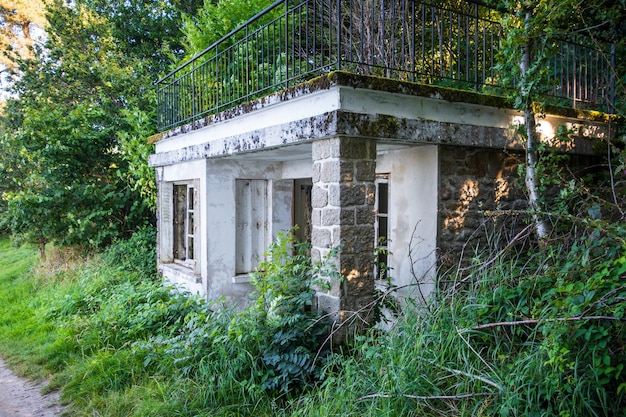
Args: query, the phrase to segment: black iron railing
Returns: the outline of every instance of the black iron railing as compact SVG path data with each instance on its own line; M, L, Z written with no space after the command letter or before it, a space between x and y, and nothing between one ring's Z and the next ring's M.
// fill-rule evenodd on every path
M278 0L266 9L186 63L157 82L159 130L165 130L235 106L333 70L342 70L409 81L451 86L457 88L498 92L503 81L494 69L502 30L497 12L474 1L458 2L454 9L417 0ZM614 101L609 59L597 48L569 41L558 41L553 44L554 56L551 62L551 95L564 100L573 107L588 106L603 110Z

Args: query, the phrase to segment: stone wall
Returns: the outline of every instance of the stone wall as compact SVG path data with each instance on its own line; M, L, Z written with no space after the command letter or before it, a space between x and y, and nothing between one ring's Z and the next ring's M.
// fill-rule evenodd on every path
M523 180L518 177L518 165L524 162L524 154L492 149L441 145L439 151L439 209L438 228L439 266L443 269L456 266L461 259L467 260L478 250L488 249L488 242L499 236L506 239L516 234L525 226L525 219L515 213L528 207L522 188Z

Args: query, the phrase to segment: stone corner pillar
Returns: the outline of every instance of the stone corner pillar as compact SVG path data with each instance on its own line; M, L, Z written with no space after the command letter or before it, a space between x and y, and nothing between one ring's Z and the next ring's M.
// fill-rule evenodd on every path
M334 247L338 251L329 261L335 264L343 279L339 282L335 280L330 280L330 290L317 293L318 309L330 315L333 319L333 339L340 342L353 333L369 325L374 295L374 274L373 269L375 241L374 221L376 149L375 140L358 138L341 137L313 141L312 238L312 256L314 261L326 258Z

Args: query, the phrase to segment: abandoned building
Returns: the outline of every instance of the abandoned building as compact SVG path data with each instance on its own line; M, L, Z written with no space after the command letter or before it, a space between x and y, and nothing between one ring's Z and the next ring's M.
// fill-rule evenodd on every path
M524 119L501 95L495 57L502 28L488 17L494 12L475 2L460 3L459 11L410 0L379 1L357 0L347 2L308 0L278 2L158 82L160 132L151 138L156 150L148 161L156 170L158 193L158 267L167 281L212 300L221 297L238 303L250 292L249 276L278 232L298 225L297 238L312 243L312 257L319 260L333 247L341 248L334 260L345 279L317 296L317 307L333 313L356 311L370 301L381 272L375 270L375 248L385 246L378 259L390 266L389 275L403 296L426 295L445 256L459 257L489 211L521 208L524 199L512 182L523 159L523 143L516 129ZM593 141L607 137L606 120L576 109L583 107L600 109L612 100L611 78L601 51L564 39L555 52L553 96L563 107L539 120L541 139L550 140L559 124L574 128L578 134L566 151L581 154L593 153Z

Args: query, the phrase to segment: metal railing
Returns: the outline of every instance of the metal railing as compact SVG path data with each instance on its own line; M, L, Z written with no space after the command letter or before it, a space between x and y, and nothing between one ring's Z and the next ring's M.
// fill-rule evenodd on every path
M235 106L333 70L344 70L356 73L479 91L501 92L501 77L495 71L499 42L503 35L497 12L475 1L449 0L435 4L414 0L278 0L266 9L157 82L159 130L165 130ZM613 100L611 72L605 55L596 49L579 43L559 41L553 45L554 54L551 64L550 94L575 106L585 105L599 109Z

